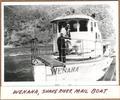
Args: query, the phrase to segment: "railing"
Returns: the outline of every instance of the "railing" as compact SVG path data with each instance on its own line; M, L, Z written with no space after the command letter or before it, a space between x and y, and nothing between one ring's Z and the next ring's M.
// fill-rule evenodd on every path
M40 55L51 55L53 52L53 46L50 44L45 43L43 44L39 44L38 40L36 39L32 39L31 44L31 63L33 60L37 60L35 59Z

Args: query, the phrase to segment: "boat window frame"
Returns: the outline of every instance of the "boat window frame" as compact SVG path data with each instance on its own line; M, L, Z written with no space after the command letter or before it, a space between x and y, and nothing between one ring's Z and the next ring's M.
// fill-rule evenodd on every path
M62 25L63 27L66 27L67 23L66 20L61 20L61 21L58 21L58 31L60 33L62 27ZM64 25L63 24L59 25L59 23L62 23L62 22L66 24ZM61 27L60 27L61 26Z
M89 23L89 19L81 19L79 20L79 32L88 32L88 23ZM83 26L80 24L80 21L86 21L86 26L84 27L85 29L84 30L81 30L81 26ZM86 27L86 28L85 27Z
M77 27L77 21L78 20L73 19L71 20L69 20L68 23L70 26L70 32L78 32ZM69 23L73 21L74 22L76 22L76 23L72 24L71 26L71 23ZM75 25L76 24L76 29L73 25ZM71 28L71 27L74 29L73 31Z
M93 32L93 22L91 22L91 32Z

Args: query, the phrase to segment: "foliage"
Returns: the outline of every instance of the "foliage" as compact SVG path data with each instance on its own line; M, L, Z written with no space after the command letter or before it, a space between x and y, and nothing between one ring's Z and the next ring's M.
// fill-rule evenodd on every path
M22 46L29 45L31 39L36 37L39 41L39 43L50 43L52 40L54 35L52 31L52 27L50 23L51 20L59 16L63 16L71 14L84 14L90 16L93 14L95 14L95 18L98 22L99 26L99 28L102 33L103 38L107 38L114 35L114 30L112 24L112 20L113 20L108 11L110 7L106 5L91 5L75 6L65 5L59 6L61 5L43 6L34 6L30 5L32 6L25 5L27 6L21 5L17 6L13 5L15 6L5 6L4 9L4 22L5 32L4 34L5 40L4 44L7 45L11 44L17 46Z

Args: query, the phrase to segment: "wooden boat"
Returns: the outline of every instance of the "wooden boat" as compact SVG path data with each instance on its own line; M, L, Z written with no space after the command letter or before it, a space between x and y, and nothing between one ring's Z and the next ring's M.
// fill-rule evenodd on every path
M35 81L81 81L96 81L102 78L109 69L113 59L114 58L110 57L110 44L108 43L103 43L102 37L101 33L98 28L98 22L93 18L89 16L83 15L67 15L69 16L65 16L59 17L51 21L51 22L53 26L53 31L55 35L54 39L53 40L53 55L40 55L36 58L39 63L39 64L34 66L34 75ZM66 56L66 63L65 63L58 61L58 54L57 43L57 39L60 35L61 31L65 34L67 33L64 33L67 25L69 25L70 31L70 40L65 40L70 42L70 44L67 49L69 51L67 55ZM64 26L64 30L62 29Z

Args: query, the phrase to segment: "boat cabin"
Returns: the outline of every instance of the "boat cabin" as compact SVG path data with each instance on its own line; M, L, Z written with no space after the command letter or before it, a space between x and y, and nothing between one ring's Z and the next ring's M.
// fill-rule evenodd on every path
M65 37L67 33L69 30L69 37L72 39L68 40L68 39L66 40L69 46L68 47L71 52L71 53L68 54L72 54L74 52L75 54L79 54L80 56L80 54L84 56L87 55L87 57L94 57L101 56L103 55L103 51L102 38L101 34L99 30L97 21L91 17L90 16L82 15L69 15L67 16L63 16L56 18L50 22L53 24L53 31L55 35L54 39L53 40L53 52L58 52L57 41L57 39L60 35L60 33L63 33Z

